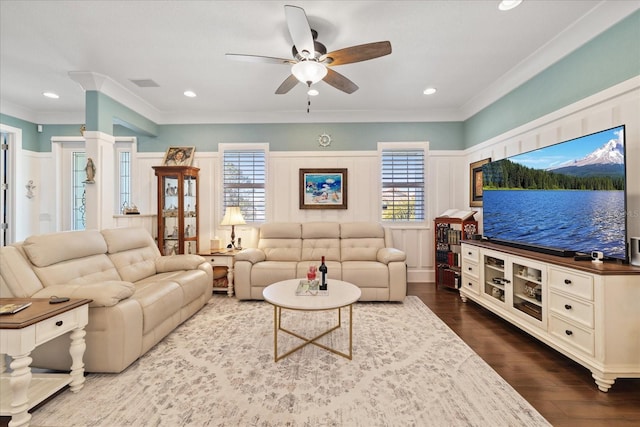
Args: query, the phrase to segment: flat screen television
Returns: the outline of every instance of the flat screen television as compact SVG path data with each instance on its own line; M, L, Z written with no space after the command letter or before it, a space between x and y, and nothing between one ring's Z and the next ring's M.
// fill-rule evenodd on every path
M572 256L578 253L590 254L594 251L602 252L605 258L628 262L627 238L625 136L625 125L613 128L488 163L483 166L483 236L491 241L541 252L562 256Z

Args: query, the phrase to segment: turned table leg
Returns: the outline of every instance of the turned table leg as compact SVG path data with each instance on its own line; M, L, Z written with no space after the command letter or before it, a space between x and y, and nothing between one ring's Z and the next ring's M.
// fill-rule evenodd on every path
M83 356L86 348L86 344L84 338L87 332L82 328L78 328L73 330L70 337L71 339L70 349L69 351L72 358L71 372L70 373L72 379L70 385L71 392L78 392L83 386L85 381L84 372Z
M29 356L30 352L22 355L12 356L13 360L10 364L11 371L10 384L12 394L11 411L12 415L9 423L9 427L28 426L31 416L28 412L29 404L28 395L28 391L32 376L30 365L32 360Z

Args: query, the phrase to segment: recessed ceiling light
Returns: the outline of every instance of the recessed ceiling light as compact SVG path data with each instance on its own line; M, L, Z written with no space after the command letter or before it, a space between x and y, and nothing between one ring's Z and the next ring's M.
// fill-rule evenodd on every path
M188 90L184 92L184 95L188 97L191 97L192 98L197 96L195 92Z
M431 95L436 93L438 89L431 87L426 89L422 92L426 95Z
M498 6L499 10L503 11L507 11L515 8L521 4L523 0L502 0L499 4Z
M55 93L46 91L42 93L43 95L44 96L53 99L58 99L59 97L59 95Z
M319 93L319 91L315 89L309 89L307 93L310 96L317 96Z

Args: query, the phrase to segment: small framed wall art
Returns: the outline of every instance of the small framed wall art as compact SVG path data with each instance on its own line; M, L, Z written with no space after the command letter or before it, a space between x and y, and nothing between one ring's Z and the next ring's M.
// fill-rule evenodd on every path
M326 168L322 169L299 169L299 209L347 209L347 169L343 168L337 169Z
M192 164L195 153L195 147L172 146L167 149L163 161L162 166L191 166Z
M482 166L490 162L492 160L488 158L470 164L470 201L469 203L471 207L481 207L483 204L482 200L483 192L483 183Z

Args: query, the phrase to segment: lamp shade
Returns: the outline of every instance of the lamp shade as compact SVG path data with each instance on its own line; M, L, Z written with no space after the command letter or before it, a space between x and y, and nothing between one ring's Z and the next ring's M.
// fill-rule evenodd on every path
M226 208L225 214L220 224L221 225L237 225L246 224L241 212L240 207L236 206L231 206Z
M327 75L328 71L326 66L313 60L304 60L306 61L301 61L293 65L291 70L293 75L300 81L306 84L313 84L323 79Z

